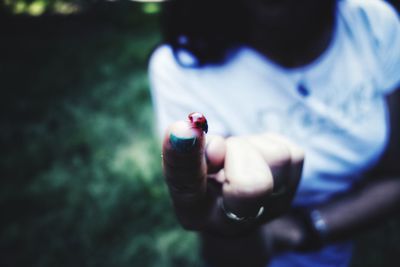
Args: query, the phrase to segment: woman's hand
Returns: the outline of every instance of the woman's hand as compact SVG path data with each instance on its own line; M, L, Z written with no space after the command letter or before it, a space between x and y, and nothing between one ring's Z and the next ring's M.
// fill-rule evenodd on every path
M189 121L175 122L168 130L163 143L163 167L166 180L177 216L180 222L186 229L195 230L208 230L224 235L233 235L244 232L287 211L300 179L303 157L302 151L279 136L269 135L262 135L246 137L231 137L226 139L214 136L206 139L204 131Z

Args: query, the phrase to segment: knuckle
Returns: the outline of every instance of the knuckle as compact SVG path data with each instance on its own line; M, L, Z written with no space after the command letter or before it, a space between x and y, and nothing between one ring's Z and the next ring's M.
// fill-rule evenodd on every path
M292 142L292 141L281 135L273 134L269 133L264 136L269 139L275 143L285 147L286 151L287 149L287 154L288 158L291 162L292 163L300 163L304 161L305 153L303 149L298 145Z
M304 161L305 157L305 151L301 148L297 146L296 146L291 150L291 154L292 162L295 163L302 163Z
M244 198L263 195L272 192L273 186L272 178L271 181L267 181L263 180L254 181L254 180L249 182L243 181L236 182L235 184L229 183L231 184L224 184L223 188L224 194L225 195L227 195L238 198Z
M167 181L168 186L171 196L173 199L182 203L187 203L189 204L196 201L201 197L202 197L205 192L206 188L205 189L206 185L204 181L200 181L188 183L181 183L183 182L178 183L173 181Z
M233 147L235 147L241 144L242 144L243 141L238 137L232 136L233 137L228 137L226 140L226 148L229 149Z
M274 142L272 146L271 145L271 149L270 153L271 153L270 159L268 163L273 166L281 166L288 165L292 162L292 157L291 152L288 146L284 144Z

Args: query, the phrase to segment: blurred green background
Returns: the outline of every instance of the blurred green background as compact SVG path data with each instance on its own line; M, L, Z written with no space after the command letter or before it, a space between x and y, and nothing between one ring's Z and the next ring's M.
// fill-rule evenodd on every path
M1 215L0 266L197 266L197 241L194 235L181 231L173 216L161 175L159 145L153 133L153 116L146 73L147 60L152 50L160 40L157 23L159 5L131 3L127 1L90 3L70 5L65 13L55 9L53 4L60 1L17 1L17 5L3 7L0 22L1 139L1 171L0 204ZM40 7L30 8L36 4Z
M154 133L153 115L146 71L148 56L161 39L158 23L160 5L134 3L130 1L115 1L3 0L0 4L0 141L1 147L0 226L0 266L145 266L201 266L196 235L181 230L175 220L161 175L159 143ZM400 253L399 221L391 220L376 230L359 238L353 266L388 266Z

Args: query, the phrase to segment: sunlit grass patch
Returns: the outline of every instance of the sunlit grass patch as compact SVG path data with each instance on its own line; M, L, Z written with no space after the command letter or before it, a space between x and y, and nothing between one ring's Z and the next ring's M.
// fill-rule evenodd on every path
M74 3L69 1L55 0L56 1L40 0L27 1L25 0L4 0L6 6L10 8L11 11L15 14L25 14L33 16L40 16L46 12L50 12L52 13L65 15L74 14L81 10L80 6L76 3Z

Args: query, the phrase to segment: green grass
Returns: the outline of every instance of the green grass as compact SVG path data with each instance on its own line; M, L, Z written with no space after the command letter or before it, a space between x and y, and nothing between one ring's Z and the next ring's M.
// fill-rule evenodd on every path
M145 17L137 11L136 16L142 16L120 24L120 20L106 22L78 17L60 21L54 18L18 19L11 21L12 28L3 38L0 53L3 62L0 67L1 89L1 137L2 157L1 164L2 184L0 188L1 226L1 266L198 266L198 243L195 235L184 232L176 223L161 175L159 144L154 134L152 109L146 72L147 58L160 38L155 25L155 17Z

